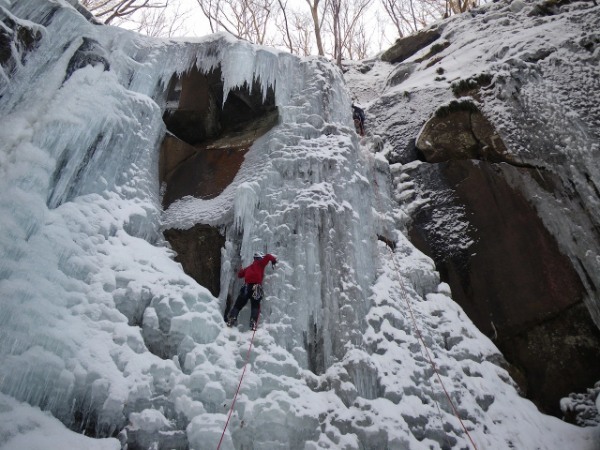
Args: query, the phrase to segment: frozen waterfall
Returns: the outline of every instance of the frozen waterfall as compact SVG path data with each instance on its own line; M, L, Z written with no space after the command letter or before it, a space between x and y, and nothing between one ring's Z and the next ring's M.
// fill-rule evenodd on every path
M405 217L391 198L389 164L360 142L351 123L350 99L340 70L321 58L300 58L217 34L191 42L148 39L116 28L92 24L67 0L0 0L1 34L9 39L12 52L0 70L0 210L0 303L0 448L125 448L216 449L239 378L250 335L245 329L226 329L222 316L227 293L239 289L234 273L258 250L275 253L281 263L267 271L261 321L247 372L222 449L462 449L471 446L461 421L480 448L593 448L593 433L540 414L532 403L519 396L494 344L479 332L450 296L448 286L440 282L432 261L416 250L403 235ZM158 169L159 145L167 130L162 120L169 80L194 68L206 73L221 68L224 100L232 89L258 83L264 95L273 88L280 123L254 142L233 182L214 199L184 197L162 211ZM219 227L226 233L221 266L221 295L217 298L184 273L162 235L164 228L189 228L198 223ZM418 338L421 333L457 412L444 393ZM149 351L148 338L164 343L164 355ZM246 324L248 311L243 310L239 321Z

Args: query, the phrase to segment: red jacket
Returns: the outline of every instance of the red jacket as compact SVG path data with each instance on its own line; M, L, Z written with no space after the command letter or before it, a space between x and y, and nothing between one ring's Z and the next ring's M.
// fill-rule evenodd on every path
M264 272L265 268L270 261L274 264L278 261L276 259L272 254L267 254L261 259L257 259L253 261L253 263L246 267L241 269L238 273L238 278L244 278L247 284L259 284L263 282Z

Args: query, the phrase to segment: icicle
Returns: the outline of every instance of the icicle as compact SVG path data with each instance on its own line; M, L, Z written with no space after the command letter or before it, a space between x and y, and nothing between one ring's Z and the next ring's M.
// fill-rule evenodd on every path
M255 214L259 199L260 185L256 182L247 182L238 186L234 202L234 228L236 232L244 232L244 234L251 235L255 219Z

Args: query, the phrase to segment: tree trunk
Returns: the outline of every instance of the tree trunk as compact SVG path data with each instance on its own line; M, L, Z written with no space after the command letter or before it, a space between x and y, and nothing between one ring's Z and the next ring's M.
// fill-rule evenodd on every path
M311 10L311 14L313 21L314 26L316 43L318 51L319 56L325 56L322 40L321 33L321 26L318 9L319 1L321 0L313 0L313 4L310 0L306 0Z

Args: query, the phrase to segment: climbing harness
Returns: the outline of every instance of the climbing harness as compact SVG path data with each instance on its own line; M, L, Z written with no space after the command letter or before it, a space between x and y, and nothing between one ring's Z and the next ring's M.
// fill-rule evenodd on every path
M262 285L257 283L253 287L252 298L256 300L260 300L263 296L263 290Z
M229 410L228 417L218 444L217 449L218 450L220 449L226 430L230 421L231 417L238 394L240 390L243 379L245 374L252 348L254 339L260 316L260 305L259 307L259 312L252 335L247 353L246 358L244 365L237 388L233 398L231 406Z

